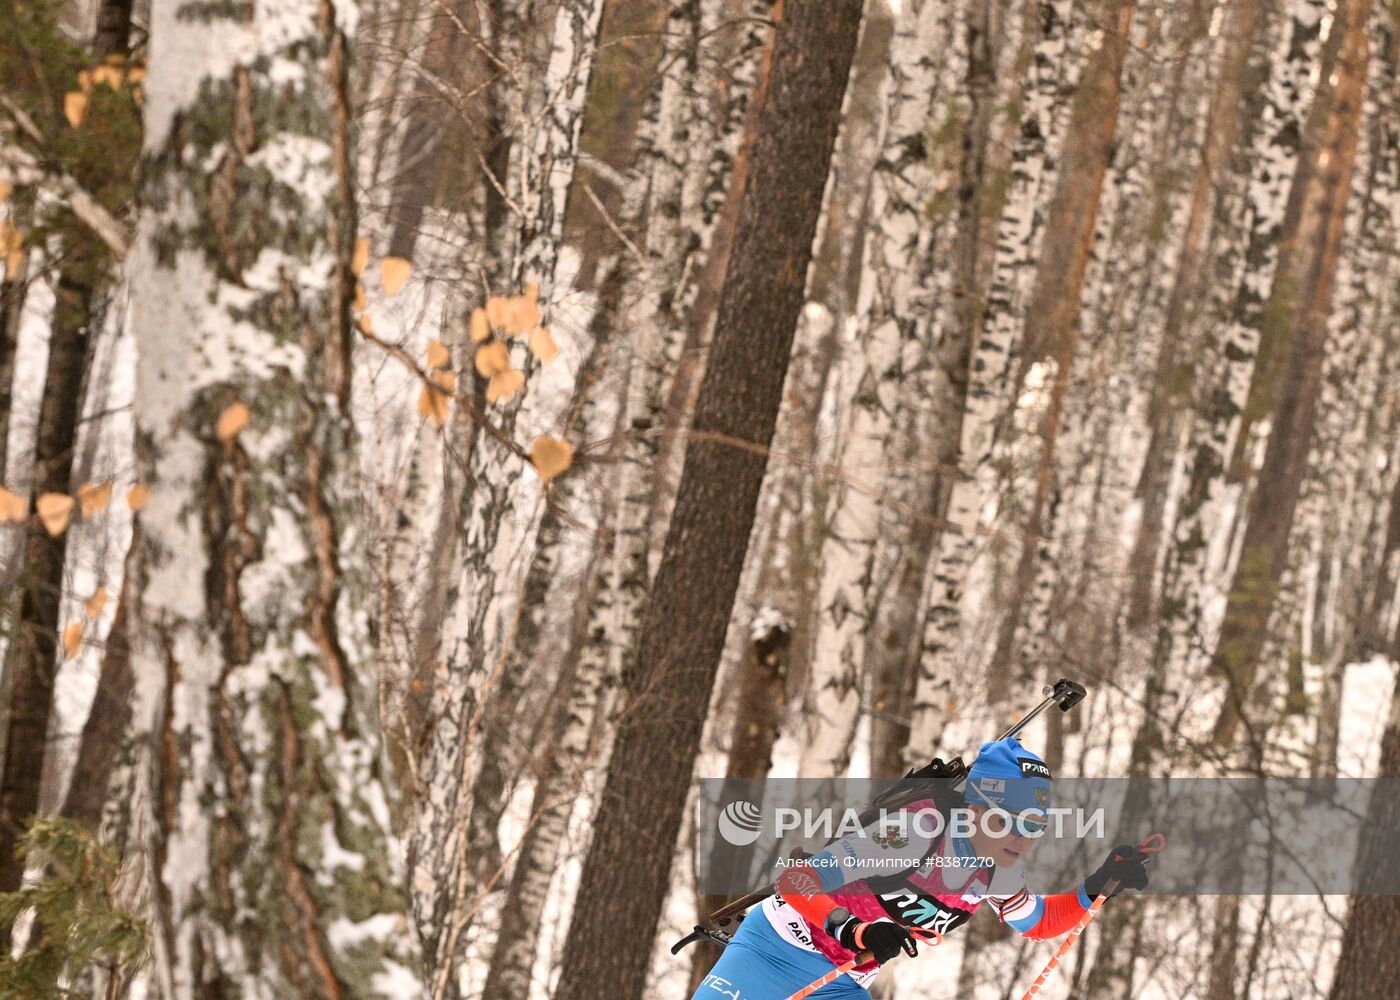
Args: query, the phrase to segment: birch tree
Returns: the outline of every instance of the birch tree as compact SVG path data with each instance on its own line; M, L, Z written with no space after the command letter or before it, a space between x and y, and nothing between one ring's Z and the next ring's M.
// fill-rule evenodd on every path
M414 952L375 739L374 671L365 611L366 566L356 537L355 442L349 412L355 226L347 86L355 4L280 0L241 10L157 2L152 11L143 222L133 266L134 329L140 354L136 409L142 467L152 496L143 516L131 643L138 721L147 728L152 786L148 799L155 988L171 1000L229 993L250 997L400 997L417 995Z
M930 572L929 607L923 635L923 653L911 711L910 745L922 748L934 747L946 718L960 630L960 605L964 578L975 553L983 497L996 427L1006 403L1007 382L1025 321L1025 302L1043 233L1043 215L1037 208L1052 180L1051 164L1058 148L1065 102L1061 74L1073 60L1067 56L1070 28L1071 4L1044 1L1036 6L1041 16L1022 87L1021 127L1011 164L1011 181L997 230L996 253L989 281L986 308L973 350L958 452L958 473L948 501L946 522Z
M1358 0L1338 5L1332 29L1337 42L1334 58L1322 60L1322 82L1290 200L1288 224L1268 305L1270 357L1287 358L1285 371L1256 371L1250 394L1275 400L1268 441L1259 475L1260 487L1253 492L1240 553L1213 660L1227 684L1226 701L1215 727L1215 739L1223 745L1234 732L1255 679L1281 577L1287 561L1294 516L1308 466L1328 331L1327 323L1355 161L1371 50L1368 37L1369 3Z

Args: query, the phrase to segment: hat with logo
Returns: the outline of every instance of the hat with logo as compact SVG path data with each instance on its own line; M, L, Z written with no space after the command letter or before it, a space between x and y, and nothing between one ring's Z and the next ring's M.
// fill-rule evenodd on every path
M1015 737L984 743L969 771L963 796L969 805L985 807L994 806L1014 815L1032 811L1044 814L1050 809L1053 775L1041 757L1023 747Z

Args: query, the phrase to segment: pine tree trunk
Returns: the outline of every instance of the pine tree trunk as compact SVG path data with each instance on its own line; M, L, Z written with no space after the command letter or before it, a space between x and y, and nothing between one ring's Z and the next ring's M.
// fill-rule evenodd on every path
M847 79L858 35L862 3L792 0L777 34L769 92L763 107L704 382L700 388L675 509L635 656L623 681L628 704L619 724L594 837L581 878L557 993L579 1000L634 1000L643 996L652 940L664 898L688 788L766 464L766 450L774 429Z
M373 650L367 621L368 567L356 532L358 471L350 403L355 215L345 28L357 12L354 3L287 0L276 31L233 8L208 7L196 18L174 3L155 4L147 95L147 207L133 259L133 324L140 361L135 406L142 472L153 493L142 513L138 581L129 613L136 719L152 749L149 830L154 987L162 997L277 996L344 998L413 993L416 960L377 747Z
M1226 702L1217 721L1214 736L1220 746L1229 742L1240 719L1256 675L1280 581L1288 560L1290 535L1309 460L1328 333L1327 323L1360 129L1370 48L1367 34L1369 4L1359 0L1340 4L1332 30L1338 42L1335 60L1323 60L1321 91L1291 200L1289 230L1285 235L1273 289L1266 311L1274 338L1282 341L1271 349L1275 354L1288 350L1287 371L1279 373L1277 387L1264 390L1276 399L1258 488L1252 494L1241 553L1231 587L1213 664L1227 682ZM1255 373L1255 386L1272 379L1267 367Z
M1400 971L1400 949L1395 948L1400 936L1400 895L1360 895L1351 900L1342 937L1342 944L1328 1000L1376 1000L1390 993ZM1396 813L1393 796L1383 796L1390 805L1384 810L1377 808L1368 813L1363 829L1371 833L1363 838L1356 870L1363 873L1374 868L1388 868L1393 862L1393 846L1386 842L1400 819ZM1389 779L1400 777L1400 692L1399 688L1392 696L1390 719L1383 738L1378 778Z

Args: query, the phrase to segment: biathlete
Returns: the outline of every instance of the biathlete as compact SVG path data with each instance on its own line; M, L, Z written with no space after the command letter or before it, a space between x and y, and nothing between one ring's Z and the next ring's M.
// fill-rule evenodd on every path
M852 834L785 870L775 884L776 892L747 915L721 958L694 993L692 1000L782 1000L868 950L873 957L811 995L816 1000L868 1000L867 986L884 964L902 952L914 956L918 940L939 937L964 924L985 900L1001 920L1030 940L1046 940L1072 931L1110 880L1121 890L1147 887L1146 855L1133 846L1116 846L1102 866L1070 893L1040 896L1026 887L1023 861L1047 827L1053 778L1046 763L1013 737L983 744L964 784L962 817L949 816L931 799L920 800L891 815L875 833Z

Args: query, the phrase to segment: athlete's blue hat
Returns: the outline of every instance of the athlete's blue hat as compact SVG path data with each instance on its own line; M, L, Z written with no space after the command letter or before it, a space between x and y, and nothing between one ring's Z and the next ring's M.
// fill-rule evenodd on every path
M1034 810L1044 813L1050 808L1053 776L1042 758L1025 748L1013 736L1004 739L983 744L976 759L970 768L963 796L969 805L986 807L991 804L1015 815Z

